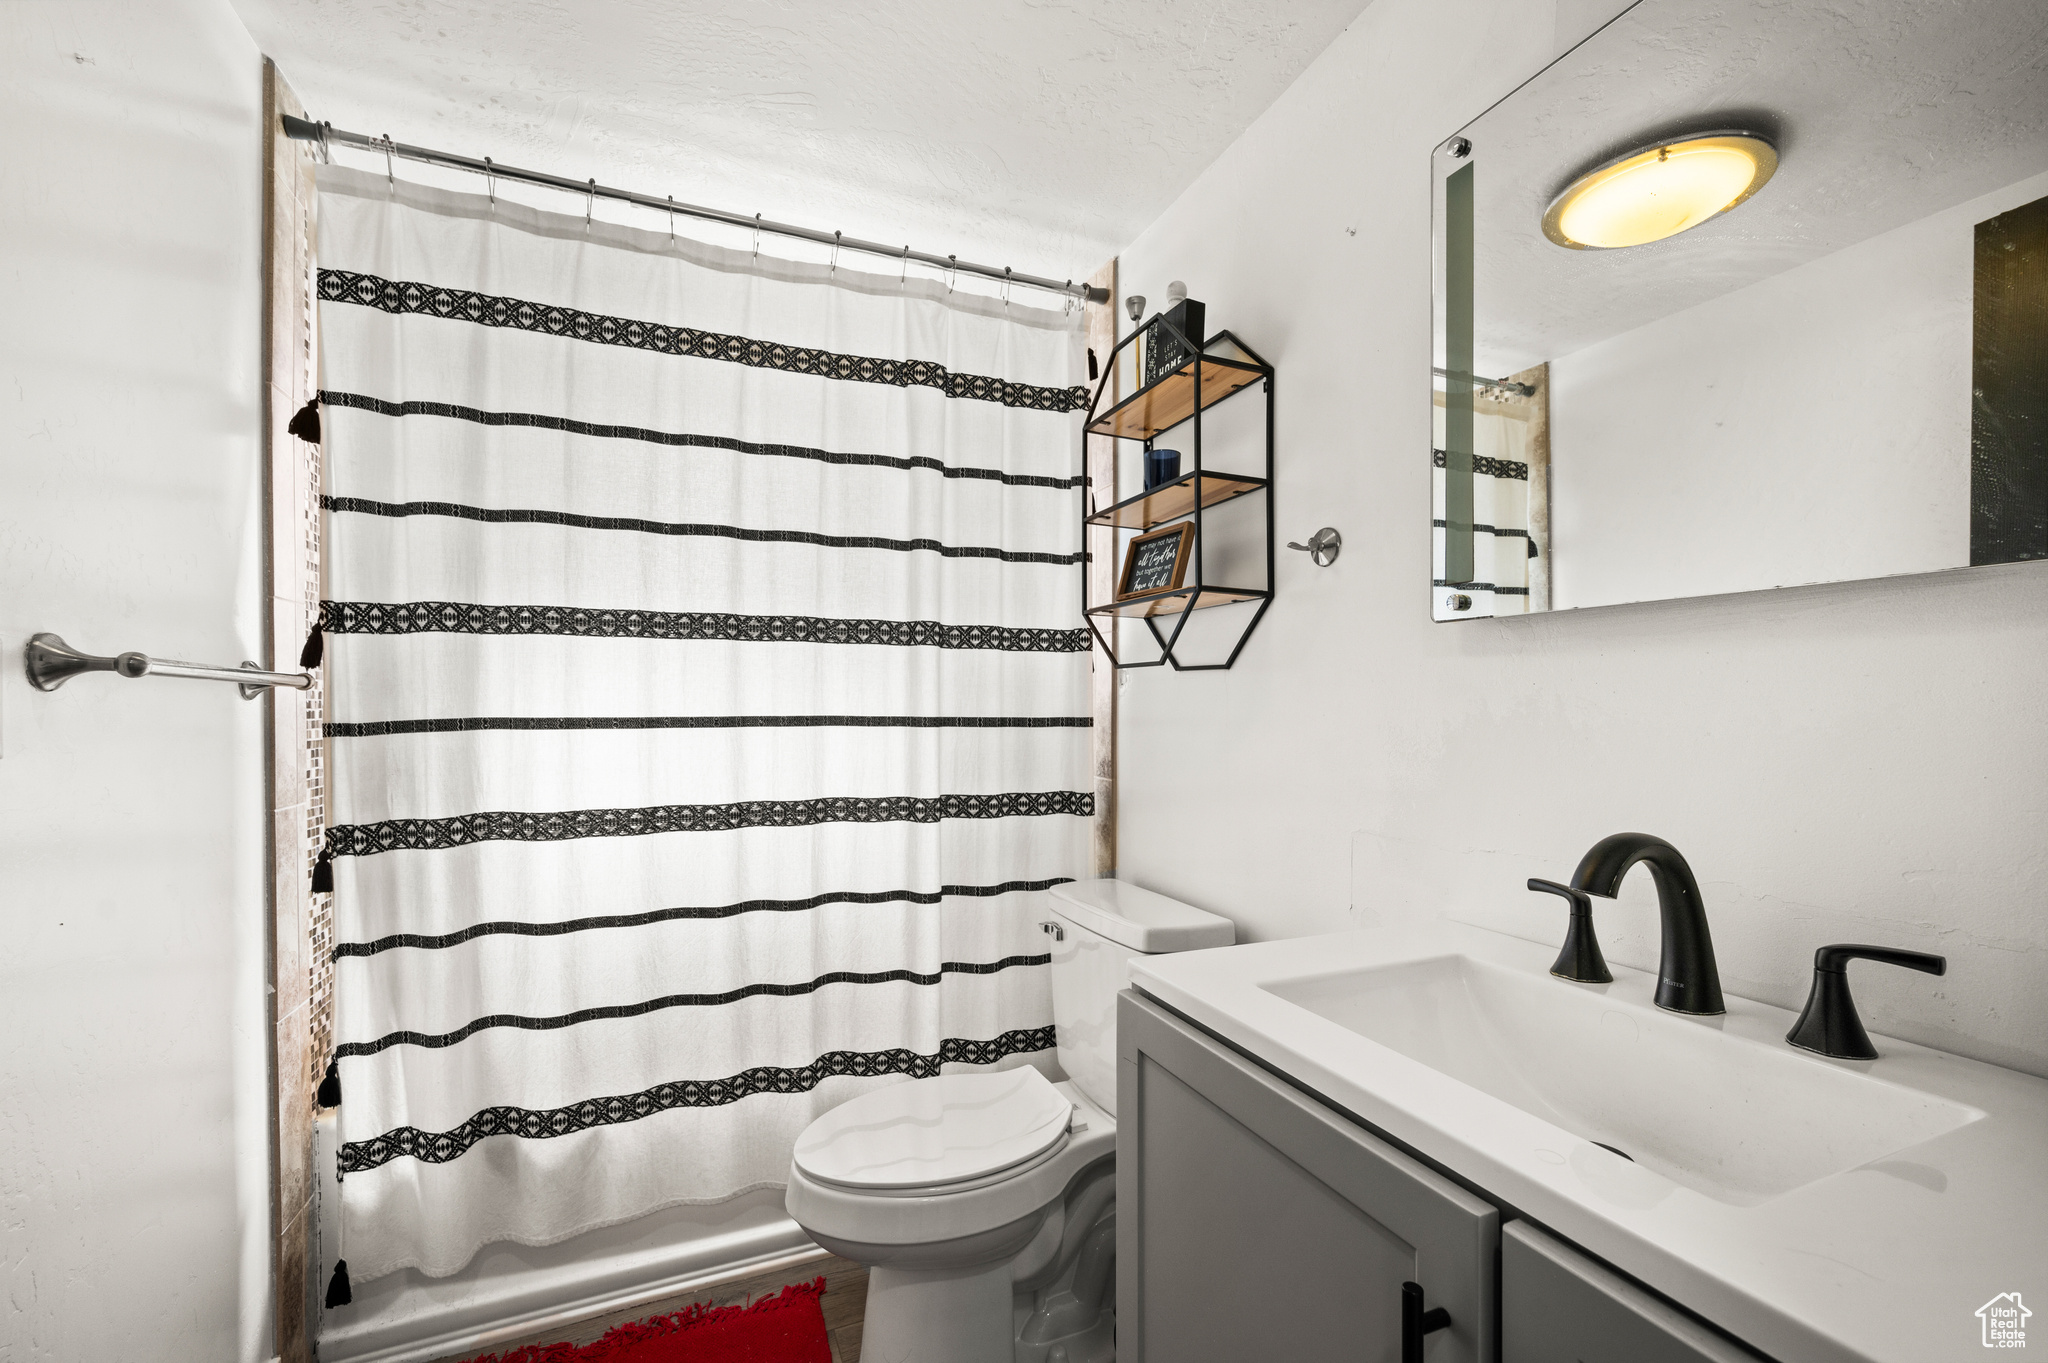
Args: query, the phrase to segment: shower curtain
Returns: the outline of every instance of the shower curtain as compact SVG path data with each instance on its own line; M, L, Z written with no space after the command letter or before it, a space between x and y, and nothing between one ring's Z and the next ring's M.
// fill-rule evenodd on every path
M445 1276L490 1242L549 1243L674 1204L711 1202L784 1181L794 1136L825 1109L874 1086L966 1067L1048 1063L1053 1044L1042 899L1084 864L1089 819L1086 636L1077 619L1080 316L832 265L802 265L329 168L321 177L319 301L327 469L327 646L344 1259L356 1280L407 1267Z

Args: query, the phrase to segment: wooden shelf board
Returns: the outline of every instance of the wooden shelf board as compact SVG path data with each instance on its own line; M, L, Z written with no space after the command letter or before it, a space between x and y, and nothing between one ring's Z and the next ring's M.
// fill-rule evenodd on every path
M1173 373L1146 387L1089 424L1089 433L1144 440L1180 424L1194 414L1195 361L1191 360ZM1265 376L1261 368L1204 354L1200 359L1203 405L1205 410Z
M1192 587L1185 587L1175 591L1089 608L1088 615L1133 618L1178 614L1190 608L1185 602L1198 590ZM1204 587L1191 609L1203 609L1265 598L1270 594L1263 590L1219 587Z
M1194 509L1196 475L1191 473L1152 490L1127 499L1088 518L1088 525L1146 529L1189 515ZM1201 505L1206 508L1267 486L1264 479L1246 475L1224 474L1205 471L1199 477L1202 488Z

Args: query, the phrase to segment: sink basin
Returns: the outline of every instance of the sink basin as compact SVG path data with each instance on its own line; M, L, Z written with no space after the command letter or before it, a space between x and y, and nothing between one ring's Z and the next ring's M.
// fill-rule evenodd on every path
M1265 991L1693 1190L1728 1205L1752 1206L1940 1136L1984 1115L1979 1110L1723 1032L1715 1019L1695 1019L1603 997L1602 987L1576 985L1452 954L1342 972L1261 982ZM1573 1158L1601 1161L1616 1157L1581 1149Z

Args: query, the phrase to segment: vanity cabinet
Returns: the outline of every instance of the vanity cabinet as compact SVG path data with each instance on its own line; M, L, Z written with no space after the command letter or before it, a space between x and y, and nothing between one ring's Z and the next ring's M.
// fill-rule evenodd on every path
M1134 989L1118 997L1117 1363L1236 1363L1264 1359L1303 1363L1403 1363L1402 1285L1420 1283L1427 1308L1445 1308L1449 1324L1422 1337L1421 1359L1435 1363L1770 1363L1525 1220L1446 1178Z
M1424 1337L1427 1363L1491 1363L1499 1356L1495 1312L1500 1212L1131 990L1119 1004L1117 1363L1236 1363L1263 1358L1305 1363L1399 1363L1402 1358L1402 1284L1421 1283L1427 1308L1445 1308L1450 1324Z
M1743 1349L1528 1223L1515 1220L1501 1232L1501 1363L1758 1363L1760 1356Z

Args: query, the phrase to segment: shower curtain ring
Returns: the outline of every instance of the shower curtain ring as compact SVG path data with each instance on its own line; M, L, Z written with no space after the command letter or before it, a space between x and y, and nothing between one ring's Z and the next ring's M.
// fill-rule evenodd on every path
M756 225L754 230L753 251L753 260L758 261L762 227L762 213L756 212Z
M1003 291L1002 295L1005 307L1010 306L1010 291L1012 267L1006 265L1004 274Z
M329 136L332 130L332 125L330 121L322 121L320 125L319 147L322 164L332 164Z
M834 245L827 276L836 275L836 269L840 248L840 241L843 234L838 230L834 231Z
M907 284L907 265L910 252L910 245L906 244L903 251L902 264L899 276L899 284Z
M954 287L957 276L957 255L949 254L948 258L949 264L948 268L947 291L949 295L954 291Z
M394 141L387 132L382 138L387 161L387 180L390 188L395 189L395 172L393 168L393 150L396 146Z
M596 183L593 176L587 183L586 220L586 232L590 231L594 210L594 202Z
M668 214L669 237L672 243L674 239L674 216L675 212L673 196L667 196L668 204Z
M488 193L491 204L495 207L495 178L492 158L487 156L483 158L487 183Z

